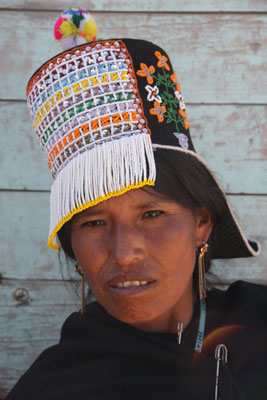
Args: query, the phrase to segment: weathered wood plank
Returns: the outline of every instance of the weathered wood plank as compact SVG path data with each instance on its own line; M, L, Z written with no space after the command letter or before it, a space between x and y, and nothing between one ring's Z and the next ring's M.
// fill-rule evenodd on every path
M58 281L54 280L30 280L8 279L3 279L0 285L0 307L3 306L17 307L23 310L25 307L62 306L70 306L78 308L80 307L80 279L72 273L66 270L64 274L70 276L74 279L71 281L62 280ZM28 299L18 298L17 294L19 289L23 289L24 293L28 295Z
M0 307L0 324L1 328L0 333L0 396L4 397L17 380L26 370L43 350L52 345L58 343L61 327L63 322L70 313L77 310L77 306L64 306L25 307Z
M0 246L3 256L1 261L0 272L5 276L16 278L20 278L37 279L42 276L42 279L61 279L58 257L58 253L47 248L47 239L49 220L49 194L45 193L6 193L2 192L0 195L0 209L2 210L0 232Z
M267 193L267 106L225 105L188 105L188 113L191 126L191 132L196 149L203 158L211 170L217 174L225 191L233 193ZM1 170L0 181L0 187L5 189L50 190L52 179L46 162L45 155L41 150L30 123L27 110L26 103L20 102L0 102L0 124L2 132L0 136L0 166Z
M60 333L60 329L66 317L72 312L79 311L79 307L75 304L66 306L62 305L53 305L45 306L45 305L37 307L29 306L15 307L17 306L1 306L1 340L0 339L1 344L6 343L20 343L22 344L27 341L32 342L36 342L44 340L56 343L58 341ZM5 320L5 324L2 323Z
M163 46L171 56L175 70L182 81L185 97L189 103L267 103L267 80L265 79L267 62L267 14L199 14L151 13L147 14L129 13L112 13L102 12L95 15L99 27L100 37L132 37L149 39ZM3 31L12 32L12 36L8 34L1 35L0 41L1 51L1 64L0 71L2 79L2 84L0 88L0 99L25 99L25 89L28 78L43 62L58 53L58 49L53 37L53 26L58 14L57 12L28 12L1 11L1 18L4 23Z
M0 181L0 188L8 189L29 190L50 190L52 182L52 178L46 161L45 154L41 149L36 136L32 128L26 102L21 103L11 102L0 102L0 125L1 129L0 140L0 166L1 170Z
M217 12L224 11L237 11L235 12L250 11L259 12L267 10L266 0L227 0L223 1L217 0L200 0L192 2L191 0L170 0L166 2L162 2L162 0L151 0L148 2L144 0L135 0L134 5L134 11L151 12L163 12L170 11L183 12L187 11L194 12L213 11ZM18 9L37 10L35 9L52 10L58 10L60 11L71 6L69 0L43 0L1 0L0 8ZM133 3L129 0L119 0L115 1L105 0L93 0L89 1L80 1L79 4L80 8L88 9L92 11L133 11Z
M46 244L49 221L49 213L48 194L44 193L10 192L0 192L0 209L2 210L0 232L0 253L2 254L0 271L5 278L26 279L62 279L58 259L58 253L48 248ZM267 196L228 196L229 200L234 208L240 224L247 236L259 240L262 246L262 254L254 259L248 259L232 261L224 261L214 270L224 281L229 282L241 278L249 280L259 279L267 282L266 269L267 261L267 226L266 222ZM67 269L64 269L64 276L68 279Z

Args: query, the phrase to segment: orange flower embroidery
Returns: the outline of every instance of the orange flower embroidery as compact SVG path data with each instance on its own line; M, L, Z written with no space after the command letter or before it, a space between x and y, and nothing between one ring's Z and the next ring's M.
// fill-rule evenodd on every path
M140 68L142 69L137 71L137 75L141 76L142 77L146 77L147 79L148 84L150 84L150 86L153 82L153 78L152 75L155 71L155 70L154 66L147 67L147 65L143 63L140 63Z
M181 93L181 87L177 77L175 73L173 73L170 77L172 81L176 86L177 91L180 93Z
M164 115L162 114L166 113L166 108L165 106L161 106L157 101L154 101L154 108L151 108L150 110L150 114L155 115L158 117L158 122L163 122L164 120Z
M159 61L158 60L157 66L160 68L164 67L167 71L170 71L170 68L167 62L167 57L162 55L159 51L156 51L155 54Z
M179 112L180 115L182 116L185 128L186 129L188 129L190 127L186 112L185 110L180 109Z

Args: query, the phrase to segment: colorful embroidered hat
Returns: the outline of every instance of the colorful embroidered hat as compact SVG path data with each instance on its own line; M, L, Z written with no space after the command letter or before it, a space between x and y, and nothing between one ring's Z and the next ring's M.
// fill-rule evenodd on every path
M189 125L179 82L165 51L153 43L144 40L128 39L111 39L82 44L65 51L54 57L37 70L30 80L27 87L27 100L34 128L40 143L45 151L54 181L51 190L50 208L51 212L50 229L48 244L53 249L59 248L56 235L63 225L77 213L106 199L146 185L154 185L156 177L156 170L153 152L156 148L186 152L203 164L202 160L196 155L189 132ZM257 242L247 241L227 204L227 211L222 223L218 227L218 239L221 244L212 258L223 258L244 257L258 254L259 250Z

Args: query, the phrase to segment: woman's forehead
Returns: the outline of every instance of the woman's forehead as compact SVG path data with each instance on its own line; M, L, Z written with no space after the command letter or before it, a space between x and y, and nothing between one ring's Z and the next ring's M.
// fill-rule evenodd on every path
M118 209L123 206L129 207L134 210L150 208L164 204L175 204L176 202L168 197L156 191L152 187L147 186L140 188L131 190L121 195L112 197L111 199L105 200L94 206L88 208L77 214L74 218L79 216L101 214L108 210L114 209Z

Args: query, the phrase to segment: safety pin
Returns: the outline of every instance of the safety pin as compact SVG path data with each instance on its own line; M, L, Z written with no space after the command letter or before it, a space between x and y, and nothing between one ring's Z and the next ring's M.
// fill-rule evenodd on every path
M181 344L182 335L183 331L183 321L179 321L177 327L178 334L177 335L177 340L178 344Z
M227 363L227 358L228 354L227 347L223 344L219 344L216 346L215 353L215 359L217 360L216 373L215 392L215 400L218 400L218 393L219 375L220 363L222 360L223 365Z

